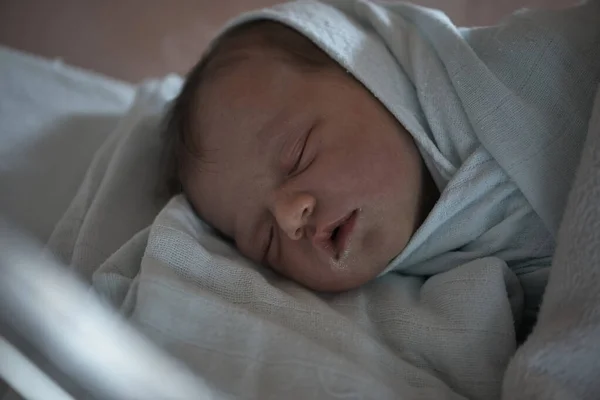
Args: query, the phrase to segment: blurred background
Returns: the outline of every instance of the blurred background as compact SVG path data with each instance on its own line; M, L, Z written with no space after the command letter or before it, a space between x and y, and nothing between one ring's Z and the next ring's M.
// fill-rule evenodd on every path
M282 1L272 0L34 0L0 0L0 44L51 58L58 58L69 64L92 70L108 76L135 83L149 77L162 76L171 72L183 74L194 64L213 35L226 21L242 12L271 5ZM574 4L576 0L415 0L418 4L443 9L457 25L486 25L494 23L507 14L519 8L556 8Z

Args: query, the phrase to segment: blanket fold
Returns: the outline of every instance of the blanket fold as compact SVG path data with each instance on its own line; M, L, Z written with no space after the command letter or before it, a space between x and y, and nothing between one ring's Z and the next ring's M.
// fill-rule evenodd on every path
M525 344L517 352L506 373L504 384L504 398L509 399L562 399L597 399L600 394L600 383L597 378L600 371L600 314L600 297L598 289L600 285L600 255L600 209L598 200L600 195L600 91L598 91L587 139L559 235L559 242L537 326Z

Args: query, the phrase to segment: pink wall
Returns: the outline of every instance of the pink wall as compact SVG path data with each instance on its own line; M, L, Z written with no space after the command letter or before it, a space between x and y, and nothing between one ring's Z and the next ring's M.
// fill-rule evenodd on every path
M52 58L59 57L69 63L122 79L135 82L148 77L164 75L169 72L184 73L197 59L208 41L225 21L243 11L273 4L278 0L58 0L0 0L0 43ZM479 25L492 23L505 14L524 6L558 7L574 3L576 0L416 0L418 4L444 9L457 24Z

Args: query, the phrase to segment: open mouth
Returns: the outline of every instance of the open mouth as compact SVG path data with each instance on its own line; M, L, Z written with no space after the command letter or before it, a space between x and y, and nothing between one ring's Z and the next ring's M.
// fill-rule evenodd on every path
M348 248L350 241L357 219L358 210L354 210L343 219L337 223L337 226L331 231L330 242L334 251L334 257L337 262L345 253Z

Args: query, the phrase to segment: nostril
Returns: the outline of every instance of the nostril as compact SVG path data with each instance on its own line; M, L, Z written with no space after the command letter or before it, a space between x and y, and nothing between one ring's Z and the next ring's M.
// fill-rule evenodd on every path
M304 221L309 217L312 212L312 208L310 207L305 207L302 212L302 216L301 216L303 221Z
M302 235L302 231L301 228L299 228L295 230L294 234L294 238L296 239L300 239Z

